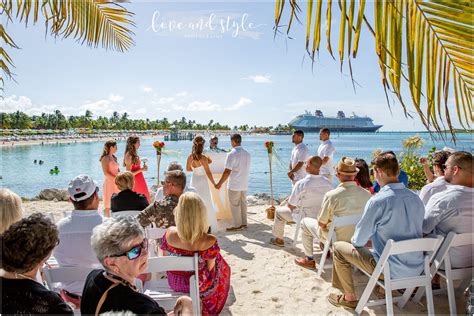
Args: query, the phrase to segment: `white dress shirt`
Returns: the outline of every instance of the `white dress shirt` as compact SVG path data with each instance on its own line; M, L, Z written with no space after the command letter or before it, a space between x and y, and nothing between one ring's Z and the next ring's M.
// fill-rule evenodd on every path
M293 148L291 155L291 168L293 168L300 162L305 162L309 156L309 151L307 147L304 143L300 143ZM294 183L304 178L307 174L307 173L304 166L301 167L301 168L294 173L293 183Z
M323 160L325 156L329 157L329 159L326 163L321 166L320 170L320 174L323 175L330 175L334 174L333 165L333 156L335 152L335 148L331 141L327 140L322 142L318 148L318 153L317 151L318 156Z
M473 206L474 188L458 185L450 185L446 191L440 192L432 196L427 203L423 225L423 232L426 234L433 232L438 235L446 236L451 231L458 233L469 233L473 232ZM473 257L471 246L453 247L450 252L451 263L453 267L458 268L470 267L474 266Z
M318 175L307 174L304 178L295 183L288 201L289 204L297 207L297 209L301 209L305 206L304 208L310 210L305 213L306 217L316 218L320 211L325 194L329 191L333 189L331 182L324 176ZM311 205L308 205L307 200L305 204L306 199L311 199Z
M250 160L251 162L250 154L244 149L240 146L235 146L227 156L225 165L225 169L231 170L227 186L228 189L234 191L247 191L248 187L248 181L250 170Z
M423 202L425 206L426 206L430 198L435 194L446 190L450 184L445 180L444 176L442 176L435 178L434 181L424 186L421 190L419 194L419 195Z
M99 268L101 266L91 246L91 238L93 228L102 223L103 219L97 210L73 210L70 216L68 216L59 221L57 225L58 227L60 243L53 251L53 255L57 261L60 267L86 267ZM81 295L84 286L84 282L68 282L62 284L62 288L69 292L76 294Z

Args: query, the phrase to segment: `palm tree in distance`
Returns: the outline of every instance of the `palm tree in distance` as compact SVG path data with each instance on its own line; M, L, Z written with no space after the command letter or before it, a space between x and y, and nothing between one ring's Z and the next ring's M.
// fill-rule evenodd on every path
M62 0L58 1L48 0L24 0L20 1L8 0L0 0L0 11L3 21L11 22L14 18L27 25L31 19L34 24L39 21L44 21L47 33L55 37L67 38L72 37L82 44L86 43L89 47L96 47L100 45L105 48L124 52L134 45L132 37L133 33L129 27L135 25L131 18L134 15L119 4L124 3L128 0ZM3 24L0 24L0 38L4 43L0 49L0 66L1 70L0 81L0 88L3 92L4 78L13 79L14 62L4 47L16 49L20 48L6 31Z
M375 37L375 48L382 76L382 84L390 107L388 92L393 93L401 104L406 116L410 115L406 106L406 89L408 85L412 102L421 121L427 130L441 132L446 123L454 138L451 113L448 104L454 98L457 119L464 129L470 129L473 121L474 65L474 44L473 40L474 6L473 2L468 0L374 0L373 20L369 21L366 15L366 0L342 0L334 1L310 0L306 3L306 50L313 62L319 51L321 39L321 25L324 20L323 2L326 8L325 23L328 52L334 57L331 41L331 24L334 18L334 7L338 6L340 11L338 56L342 67L344 60L348 62L350 74L352 79L351 59L356 59L363 23ZM275 21L275 34L285 32L288 36L293 22L302 12L297 0L276 0ZM283 25L284 12L288 12L288 23Z

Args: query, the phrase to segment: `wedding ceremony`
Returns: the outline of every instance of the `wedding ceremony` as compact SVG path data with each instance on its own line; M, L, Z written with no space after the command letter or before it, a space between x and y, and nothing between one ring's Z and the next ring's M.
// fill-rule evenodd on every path
M473 148L472 123L474 6L469 2L447 1L307 1L201 2L64 0L39 2L2 0L2 41L2 95L0 99L2 168L0 172L1 314L126 315L320 315L335 314L396 315L472 314L474 298Z

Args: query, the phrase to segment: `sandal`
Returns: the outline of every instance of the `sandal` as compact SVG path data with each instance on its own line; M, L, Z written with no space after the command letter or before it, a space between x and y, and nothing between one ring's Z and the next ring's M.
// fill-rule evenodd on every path
M351 309L355 309L357 307L358 301L346 301L344 298L344 294L341 294L331 293L327 298L329 302L330 303L335 306L338 307L346 307Z

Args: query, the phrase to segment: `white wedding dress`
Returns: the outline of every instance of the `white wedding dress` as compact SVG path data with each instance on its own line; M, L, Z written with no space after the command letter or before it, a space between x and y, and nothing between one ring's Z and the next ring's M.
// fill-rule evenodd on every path
M198 167L192 167L193 171L191 182L191 186L195 189L200 197L203 201L207 209L208 219L209 224L211 227L211 233L217 233L218 229L217 225L216 212L214 208L211 196L209 185L208 178L205 171L203 165Z

